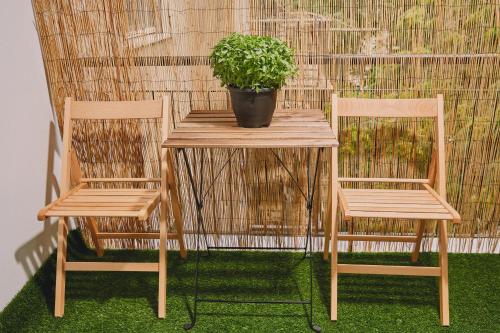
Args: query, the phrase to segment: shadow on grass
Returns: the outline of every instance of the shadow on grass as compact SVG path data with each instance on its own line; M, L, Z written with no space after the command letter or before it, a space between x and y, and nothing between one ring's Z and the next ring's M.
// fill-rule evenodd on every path
M157 307L158 279L157 273L131 272L66 272L66 300L71 299L90 300L102 303L113 298L146 298L151 307L155 312ZM105 256L97 257L94 251L87 248L79 231L75 230L68 234L68 261L97 261L101 262L124 261L130 261L130 257L139 262L158 261L154 251L120 250L107 250ZM56 253L53 253L34 277L35 284L42 290L48 311L53 313L54 306L56 271Z
M210 256L202 258L200 264L199 287L199 298L245 301L271 301L282 300L303 301L304 298L299 287L299 283L295 275L295 270L303 263L302 254L295 254L275 252L260 252L256 251L244 252L212 251ZM171 275L175 275L176 283L176 293L180 293L192 321L194 314L194 283L195 259L190 262L169 268ZM199 302L197 315L240 317L297 317L299 312L283 314L274 312L259 314L254 311L248 312L246 307L241 311L236 312L220 311L203 311L206 302ZM304 316L309 320L307 309L303 306ZM246 304L250 309L257 304ZM235 309L240 309L243 304L239 304ZM293 305L298 309L302 309L297 305ZM210 303L214 308L214 303Z
M439 294L438 279L433 277L375 275L343 274L339 274L338 283L338 303L350 304L385 304L390 303L404 305L433 305L439 312ZM419 262L411 264L409 254L399 253L395 254L379 253L374 254L358 253L339 253L339 263L358 264L425 266L436 266L437 262L432 254L422 253ZM330 306L330 262L325 262L319 254L315 259L315 272L320 292L320 299L329 313Z
M301 253L279 252L252 252L212 251L209 257L202 257L200 267L200 296L208 298L218 298L230 300L262 300L266 301L280 299L305 300L299 287L304 281L298 281L295 272L304 261ZM158 278L156 273L130 272L68 272L66 276L66 300L88 300L103 303L115 298L144 298L155 313L157 306ZM194 275L196 262L194 253L190 253L191 261L181 260L176 251L169 251L168 262L168 294L180 296L190 317L193 317ZM86 246L79 232L75 230L68 235L68 261L101 261L106 262L119 261L154 262L158 260L158 251L118 250L106 250L104 257L96 257L95 252ZM56 254L54 253L34 278L35 282L42 291L49 312L53 313L56 263ZM274 317L279 315L271 313L259 315L253 312L231 314L235 316L251 316ZM307 318L308 308L302 307ZM199 312L199 314L209 315L210 313ZM232 315L226 311L224 315Z
M200 297L233 300L304 300L309 298L309 275L308 260L303 260L302 253L280 252L244 252L212 251L210 256L202 257L200 267ZM339 279L339 304L373 304L430 305L439 310L438 279L430 277L383 276L371 275L350 275L342 274ZM156 273L128 272L68 272L67 277L66 295L68 300L88 300L103 303L115 298L141 298L146 300L155 314L157 306L158 278ZM189 317L193 317L195 253L191 252L189 261L181 260L176 251L169 251L168 262L168 295L179 297ZM87 248L78 231L72 231L68 238L68 256L70 261L119 261L156 262L158 258L158 251L118 250L108 250L103 258L96 257L94 251ZM254 317L298 317L302 313L305 319L310 322L309 305L292 307L289 312L279 307L267 313L256 311L252 305L245 307L232 307L229 313L226 308L206 307L202 304L197 314L207 316ZM328 314L330 306L330 264L322 260L320 252L313 256L313 278L318 286L313 297L315 310ZM35 276L34 281L43 292L47 307L51 313L54 307L54 295L56 259L54 253ZM340 263L365 263L401 265L410 265L409 254L348 254L340 253ZM436 256L424 253L417 265L436 266Z

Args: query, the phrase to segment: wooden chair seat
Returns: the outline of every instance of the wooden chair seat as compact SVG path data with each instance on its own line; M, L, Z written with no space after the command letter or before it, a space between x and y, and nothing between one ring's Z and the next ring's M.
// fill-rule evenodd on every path
M455 210L450 207L439 197L427 189L419 190L376 189L339 189L341 199L340 201L346 220L355 217L386 218L423 219L454 220L458 215Z
M38 217L41 220L51 216L63 217L134 217L140 220L146 220L158 204L160 200L160 189L91 189L86 187L86 184L79 184L74 191L56 201L45 209L41 211Z

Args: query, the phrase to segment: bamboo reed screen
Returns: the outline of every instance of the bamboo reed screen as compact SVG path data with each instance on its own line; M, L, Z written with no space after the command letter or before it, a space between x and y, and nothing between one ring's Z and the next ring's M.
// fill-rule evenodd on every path
M448 199L463 217L463 225L451 227L451 250L467 252L498 252L500 209L500 60L499 51L500 7L498 1L440 0L361 0L222 0L218 1L184 0L32 0L51 98L61 127L64 96L72 96L79 100L128 100L157 98L170 93L174 101L173 123L177 122L192 109L226 109L226 92L212 76L207 56L216 41L234 31L274 36L284 40L295 49L300 72L279 94L280 107L321 108L329 116L331 92L338 92L342 96L381 97L433 97L440 92L445 95L447 181ZM269 152L259 153L249 150L236 153L209 195L204 210L211 242L258 245L264 241L295 246L302 241L305 224L305 202ZM341 122L340 172L346 176L373 176L426 177L434 135L431 124L424 121L409 120L405 121L346 119ZM74 133L75 146L82 170L87 176L158 176L158 130L155 124L114 123L106 124L88 122ZM361 220L351 226L341 224L343 230L406 234L414 230L414 225L405 221ZM184 209L186 231L193 231L194 207L184 167L178 163L177 173ZM301 185L305 186L304 150L279 151ZM314 215L314 233L322 236L327 166L323 160L319 196L322 206ZM158 222L142 225L126 220L102 221L102 228L118 231L155 229ZM215 173L229 155L227 151L213 150L206 154L205 181ZM155 242L117 240L106 243L111 247L155 247ZM366 243L364 250L404 250L407 245ZM433 236L434 226L430 224L428 237ZM83 222L81 226L88 240L88 232ZM429 237L424 247L431 247Z

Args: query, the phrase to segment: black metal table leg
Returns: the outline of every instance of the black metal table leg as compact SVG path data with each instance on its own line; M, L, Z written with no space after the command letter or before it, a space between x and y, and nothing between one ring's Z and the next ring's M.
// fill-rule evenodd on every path
M195 199L196 204L197 216L196 250L195 282L195 290L194 309L192 317L191 322L184 325L184 329L188 330L194 327L197 318L197 308L199 289L199 274L200 252L200 229L202 229L204 234L207 250L208 251L209 246L205 230L203 226L203 217L202 213L203 203L203 197L201 196L203 189L203 168L204 162L202 153L201 160L200 177L200 181L199 192L197 192L196 186L190 164L189 163L185 149L181 149L184 160Z
M198 215L197 221L197 225L196 246L196 256L195 279L195 291L194 308L193 315L191 319L191 322L184 325L184 329L187 330L193 328L196 322L197 310L197 306L199 287L199 273L200 251L199 241L200 235L200 218Z
M204 199L205 196L202 195L203 191L203 184L204 154L204 150L202 150L200 165L201 165L200 170L200 179L199 192L197 192L195 181L193 175L185 149L181 148L182 155L185 163L193 193L194 194L197 212L197 220L199 221L204 237L206 247L209 254L209 246L206 232L203 221L202 211ZM194 160L196 161L195 155ZM193 153L194 155L194 148Z
M315 332L321 332L321 326L314 324L313 317L313 249L312 226L312 214L314 195L316 186L315 186L317 177L318 169L322 148L319 148L316 157L316 161L314 171L314 175L311 180L310 167L310 148L308 148L307 159L307 202L308 220L306 240L305 253L309 244L309 284L310 315L309 320L310 328Z
M204 299L199 297L200 253L200 232L203 232L207 251L211 248L224 249L284 249L275 247L225 247L209 246L206 232L203 221L202 208L203 210L203 201L208 192L212 187L217 179L236 151L235 149L215 178L209 186L205 193L203 193L203 172L204 158L202 149L200 165L200 181L199 188L197 189L185 148L180 148L185 163L196 204L197 218L196 253L195 280L195 289L194 310L191 318L191 322L184 325L184 329L188 330L194 327L197 317L197 307L199 302L236 303L248 303L253 304L257 303L272 304L310 304L310 311L308 321L311 329L316 332L320 332L321 328L313 323L313 261L312 215L313 202L320 157L323 148L319 148L316 157L314 174L311 178L310 161L310 148L308 148L307 155L307 194L301 189L297 181L292 175L290 171L275 152L271 150L279 162L286 170L306 200L308 215L307 230L304 251L305 256L309 259L309 300L300 301L294 300L272 301L247 301L212 299ZM307 249L309 246L309 255L307 256ZM195 155L193 160L196 162Z

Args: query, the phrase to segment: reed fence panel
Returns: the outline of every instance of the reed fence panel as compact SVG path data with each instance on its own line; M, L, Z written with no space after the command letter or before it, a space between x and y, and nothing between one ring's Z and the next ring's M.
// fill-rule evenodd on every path
M451 250L465 252L498 252L500 212L500 7L497 1L442 0L436 1L354 0L182 0L32 0L51 99L61 128L64 96L82 100L120 100L153 99L169 93L174 99L173 126L192 109L225 109L228 96L210 71L208 56L213 45L221 38L233 32L269 35L282 39L295 49L299 74L279 92L280 107L321 108L329 118L331 95L392 98L432 97L441 92L445 97L447 186L449 201L461 213L463 224L451 227ZM305 203L284 170L279 167L271 152L237 151L209 195L204 209L211 241L220 244L259 245L275 243L285 246L302 245L305 225ZM418 178L426 176L433 142L433 127L427 121L350 118L341 121L340 173L345 176ZM85 122L75 127L75 150L85 175L94 177L158 177L158 124L146 122ZM414 225L406 221L359 220L350 231L399 234L413 233ZM193 229L195 210L184 167L177 162L177 172L188 234ZM304 151L296 150L278 152L299 183L305 187ZM315 213L314 234L322 236L325 211L327 166L323 160L318 188L320 207ZM100 221L107 231L154 230L157 226L157 215L142 225L125 219ZM215 174L229 156L227 151L213 150L206 153L205 181ZM157 246L154 240L106 240L108 247L149 248ZM359 249L395 251L408 249L408 244L366 243ZM429 225L424 248L430 249L435 225ZM80 223L87 241L92 245L85 224ZM193 246L192 238L188 235L187 246ZM342 230L347 231L350 226L341 223Z

